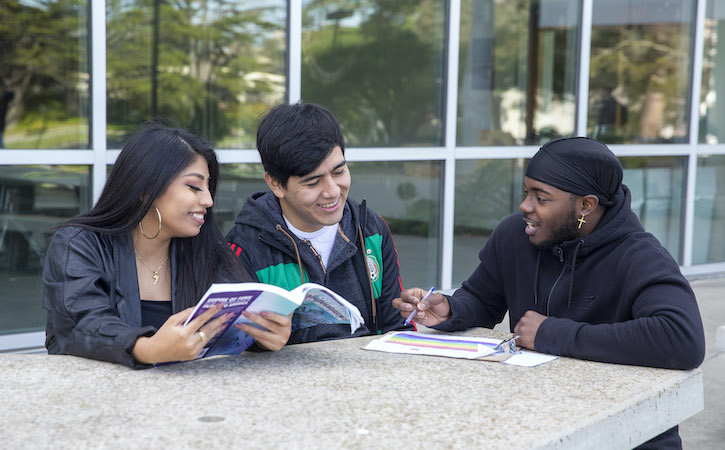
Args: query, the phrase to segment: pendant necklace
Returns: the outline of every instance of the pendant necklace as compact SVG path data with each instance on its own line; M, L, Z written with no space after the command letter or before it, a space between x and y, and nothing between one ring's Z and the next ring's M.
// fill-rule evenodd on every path
M162 268L168 260L168 256L166 257L159 267L155 270L151 269L143 260L140 256L141 255L136 254L137 259L148 269L153 272L153 276L152 276L154 280L153 284L156 285L158 281L159 277L158 273Z

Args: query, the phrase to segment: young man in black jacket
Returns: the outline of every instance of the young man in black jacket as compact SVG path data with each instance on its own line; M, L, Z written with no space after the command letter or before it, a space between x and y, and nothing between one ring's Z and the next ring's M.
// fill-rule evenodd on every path
M329 110L314 104L297 103L292 105L282 104L271 109L260 123L257 134L257 146L265 171L265 180L271 190L250 195L235 221L235 225L226 238L250 274L262 282L276 285L290 290L306 282L314 282L328 287L356 306L366 323L351 336L349 325L320 325L293 331L288 344L380 333L403 328L403 319L392 306L392 300L400 295L401 284L397 254L388 226L380 216L348 197L351 179L344 155L345 145L340 124Z
M493 327L509 312L510 325L519 345L546 353L604 362L677 369L692 369L704 360L705 344L702 322L694 294L673 258L650 233L645 232L630 206L631 196L628 187L622 184L623 168L615 156L603 143L592 139L577 137L555 140L544 145L530 161L524 182L525 197L520 206L521 213L505 218L494 231L479 254L481 264L452 296L435 294L419 306L416 322L445 331L460 330L475 326ZM403 292L393 303L405 317L418 303L425 291L414 288ZM679 448L681 444L676 427L644 445L653 448Z

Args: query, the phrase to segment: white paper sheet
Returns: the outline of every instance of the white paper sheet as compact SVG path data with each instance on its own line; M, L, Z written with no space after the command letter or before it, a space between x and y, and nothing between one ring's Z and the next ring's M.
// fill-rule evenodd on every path
M390 333L367 344L363 349L395 353L412 354L451 357L455 358L474 359L494 354L494 348L503 340L489 338L443 335L406 331ZM557 356L523 350L519 353L512 355L501 362L512 365L530 367L545 363L557 358Z
M523 350L521 350L520 353L516 354L501 362L507 364L525 367L532 367L541 364L546 363L558 358L558 356L547 354Z

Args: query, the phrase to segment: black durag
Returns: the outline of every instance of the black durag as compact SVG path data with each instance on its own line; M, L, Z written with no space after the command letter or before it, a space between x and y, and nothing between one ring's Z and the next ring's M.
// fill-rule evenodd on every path
M614 197L621 185L623 176L623 169L621 163L606 145L597 140L584 137L572 137L554 140L543 145L531 160L526 171L526 176L530 178L570 193L583 196L592 194L597 196L601 205L606 207L614 204Z

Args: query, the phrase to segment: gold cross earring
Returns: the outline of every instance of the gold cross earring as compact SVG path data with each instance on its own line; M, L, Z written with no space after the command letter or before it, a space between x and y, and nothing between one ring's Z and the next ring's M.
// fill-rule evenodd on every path
M578 224L578 229L581 229L582 225L586 223L586 220L584 220L585 215L583 214L582 213L582 217L578 219L577 219L579 223Z

